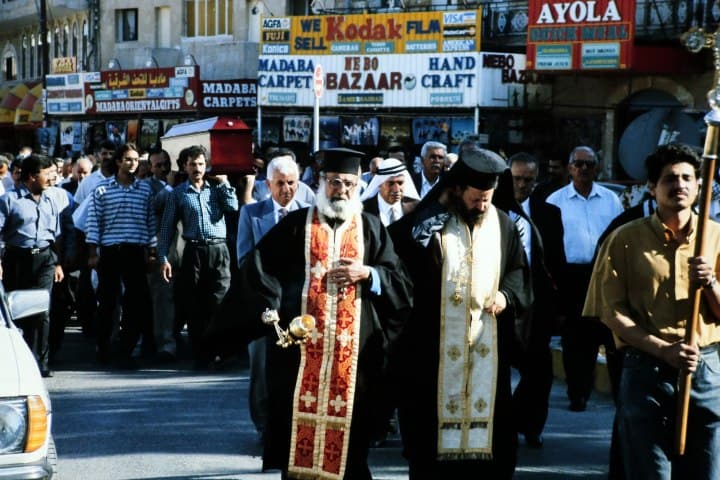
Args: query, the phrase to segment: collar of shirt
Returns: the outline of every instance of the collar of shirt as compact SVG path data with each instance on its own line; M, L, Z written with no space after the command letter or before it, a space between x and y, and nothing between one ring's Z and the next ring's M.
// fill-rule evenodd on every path
M294 205L294 201L289 202L287 206L284 207L277 202L273 199L272 200L274 210L274 214L276 221L276 223L279 219L279 213L280 209L285 208L287 212L288 213L294 210L295 210Z
M134 189L139 187L141 180L135 178L132 183L126 186L118 182L116 176L113 176L109 181L108 186L113 186L117 185L118 187L128 189L132 188Z
M592 187L590 193L587 197L583 197L580 193L578 193L574 186L572 182L567 185L568 191L568 198L579 197L589 199L596 196L599 197L601 196L601 193L596 182L593 182Z
M438 182L440 178L439 174L438 176L432 184L426 177L425 178L424 172L421 172L422 183L421 187L423 189L427 188L428 190L435 186Z
M202 187L199 189L195 188L189 181L190 180L186 180L184 183L186 193L187 192L192 191L198 193L210 187L207 181L203 181Z
M678 241L673 231L666 225L662 221L659 217L657 211L652 215L651 222L652 228L660 240L666 243L671 243L678 244ZM689 229L686 238L686 243L693 243L697 229L698 216L692 212L691 215Z
M389 223L390 217L390 211L395 209L396 216L396 220L402 217L402 205L400 201L394 204L390 204L387 202L378 194L377 196L380 215L384 215L384 219Z
M521 208L522 208L526 215L530 216L530 211L529 196L528 198L520 204Z

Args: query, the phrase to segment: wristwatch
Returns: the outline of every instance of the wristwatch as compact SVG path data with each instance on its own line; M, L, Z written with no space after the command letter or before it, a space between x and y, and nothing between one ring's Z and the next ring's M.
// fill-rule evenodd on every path
M711 278L710 282L708 284L704 285L704 288L710 289L714 288L714 287L717 282L716 276L714 274Z

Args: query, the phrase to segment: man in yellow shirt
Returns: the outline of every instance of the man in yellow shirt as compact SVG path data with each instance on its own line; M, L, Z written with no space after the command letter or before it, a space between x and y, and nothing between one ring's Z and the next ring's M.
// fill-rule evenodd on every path
M649 186L657 201L656 214L629 223L615 230L602 245L595 266L584 314L598 314L603 322L613 331L618 347L626 351L618 397L619 434L627 478L659 479L682 478L720 478L720 461L715 453L720 447L720 355L718 347L720 340L720 289L715 276L720 258L720 224L709 222L706 229L706 257L693 257L698 218L691 208L698 195L698 172L700 160L696 152L686 145L674 144L659 147L646 161ZM693 373L686 454L682 457L673 457L678 370ZM685 345L683 340L691 309L690 284L703 286L703 301L700 312L698 345Z

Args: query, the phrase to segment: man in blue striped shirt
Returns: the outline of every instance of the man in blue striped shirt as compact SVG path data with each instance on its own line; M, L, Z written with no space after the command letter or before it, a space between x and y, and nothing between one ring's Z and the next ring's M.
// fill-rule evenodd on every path
M179 274L176 279L177 307L184 312L188 321L188 329L197 368L204 368L210 365L216 353L205 337L207 326L211 324L230 285L230 256L227 244L227 232L224 214L238 210L238 201L235 190L228 182L226 175L206 176L207 156L203 146L192 146L182 151L179 157L188 159L184 167L189 179L176 187L167 199L160 232L158 258L163 276L167 282L172 276L172 268L167 258L171 239L178 221L182 221L184 238L186 242Z
M98 273L98 359L100 363L109 363L111 359L110 346L113 312L124 285L118 366L124 368L137 368L131 354L142 332L145 341L152 341L152 308L146 274L148 262L154 261L156 244L156 229L152 201L153 193L148 183L136 179L134 173L139 163L139 154L136 145L128 143L118 148L115 154L116 174L99 185L94 192L88 208L86 239L89 251L88 264L91 268L96 268Z

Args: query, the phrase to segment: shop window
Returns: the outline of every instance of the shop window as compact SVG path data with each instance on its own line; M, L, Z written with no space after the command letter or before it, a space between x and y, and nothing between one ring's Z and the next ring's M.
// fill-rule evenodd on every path
M138 41L138 9L118 9L115 15L116 20L115 24L116 28L116 42L123 42Z
M28 41L27 36L22 36L21 65L21 76L23 79L27 78L27 65L28 45Z
M71 55L77 57L78 55L78 28L77 23L73 23L72 36L72 46Z
M197 37L223 35L231 35L233 32L233 0L186 0L185 4L186 26L186 37Z

